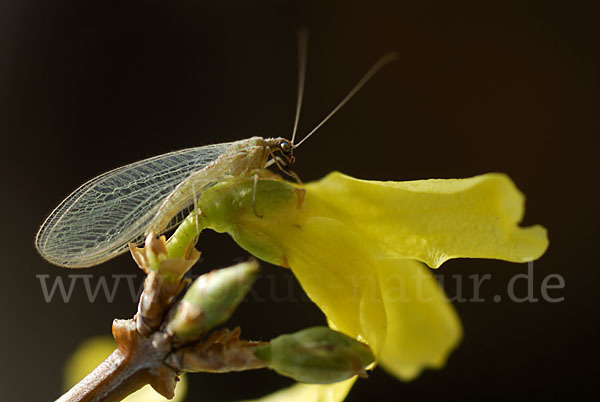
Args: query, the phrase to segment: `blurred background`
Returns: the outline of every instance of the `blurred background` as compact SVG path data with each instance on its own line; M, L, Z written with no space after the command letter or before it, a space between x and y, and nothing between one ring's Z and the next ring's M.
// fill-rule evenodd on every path
M182 148L259 136L289 136L293 125L297 80L296 30L304 25L309 31L308 71L300 135L318 123L380 56L393 49L400 53L400 60L387 66L343 109L297 152L296 172L306 181L317 179L334 169L364 179L393 180L466 177L493 171L507 172L528 198L524 225L542 224L549 229L550 249L534 266L531 285L538 302L514 302L506 297L508 284L515 275L527 273L527 265L483 260L451 260L437 270L450 297L457 292L456 278L462 278L464 298L475 299L469 276L490 274L478 293L483 302L454 302L464 326L465 337L442 371L426 371L417 380L404 384L377 368L367 380L359 380L348 397L348 401L587 399L598 378L598 245L597 157L599 127L599 16L597 2L529 1L412 1L163 1L0 0L0 121L2 178L1 287L2 349L1 400L52 400L62 393L62 368L69 355L88 337L109 332L113 318L129 318L137 311L125 278L110 303L102 293L91 303L81 278L67 303L57 294L47 303L40 283L53 284L57 276L70 286L70 274L88 274L93 287L103 275L112 286L115 275L126 275L137 290L143 278L127 254L96 268L76 272L52 266L36 253L32 239L48 213L76 187L98 174L136 160ZM263 275L229 324L241 325L245 338L264 339L325 322L321 312L306 299L290 271L263 264ZM255 398L292 382L267 370L224 375L190 375L189 401L222 401ZM229 237L206 232L198 242L204 258L195 273L229 265L247 255ZM550 303L540 297L541 282L550 274L561 274L566 286L548 293L562 302ZM518 280L514 292L524 296L529 283Z

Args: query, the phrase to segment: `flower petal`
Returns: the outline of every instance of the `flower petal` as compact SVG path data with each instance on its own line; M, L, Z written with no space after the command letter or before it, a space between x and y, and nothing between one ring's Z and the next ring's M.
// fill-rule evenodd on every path
M419 260L436 267L449 258L462 257L498 258L513 261L525 261L540 256L549 244L543 227L518 228L517 223L522 219L524 198L506 175L490 174L462 180L432 180L402 183L361 181L335 172L318 182L302 186L306 192L292 191L299 186L282 181L260 181L253 205L251 181L226 183L204 192L201 199L202 210L212 229L229 233L245 249L264 260L291 268L310 298L322 309L332 327L368 343L385 368L402 379L411 380L425 368L440 368L462 337L460 321L439 285ZM261 215L254 213L254 205Z
M367 337L360 324L359 311L366 309L363 295L365 290L377 285L377 271L368 247L355 232L349 230L339 221L322 217L313 217L305 221L302 226L291 231L281 226L273 226L271 233L274 239L281 239L284 243L284 251L288 264L309 296L323 311L339 330L353 337ZM382 309L381 303L368 306L368 311L373 315L371 323L378 317L385 318L384 311L377 312L377 308ZM378 347L374 338L369 340L369 344L373 346L375 354ZM385 322L381 322L381 329L385 328ZM378 335L385 333L377 330Z
M387 334L380 356L380 363L385 369L403 380L410 380L418 376L424 368L442 368L449 354L458 344L462 336L462 328L457 314L437 281L424 265L414 260L379 260L377 266L381 295L387 319Z
M462 335L462 330L458 317L438 283L425 266L416 261L392 259L376 260L370 252L369 244L364 242L360 236L338 221L321 217L313 217L306 220L300 228L290 229L275 224L269 231L273 238L284 241L285 254L290 267L309 297L321 308L334 328L351 336L367 342L384 367L398 377L405 380L413 379L425 368L440 368L449 354L457 345Z
M523 228L517 226L524 213L524 197L506 175L494 173L466 179L428 180L405 182L383 182L359 180L334 172L319 181L307 184L306 207L312 214L334 217L361 234L367 243L379 245L381 258L409 258L416 259L436 268L450 258L464 257L501 259L516 262L530 261L542 255L548 245L546 230L539 225Z
M247 402L338 402L343 401L358 377L354 377L347 380L333 384L309 384L297 383L288 388L286 388L261 398Z

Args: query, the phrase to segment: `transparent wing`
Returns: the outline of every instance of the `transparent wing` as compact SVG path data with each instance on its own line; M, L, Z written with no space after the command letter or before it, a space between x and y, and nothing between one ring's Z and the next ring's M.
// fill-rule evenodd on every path
M224 143L176 151L137 162L112 170L97 177L84 184L67 197L49 216L40 229L36 237L36 246L41 255L54 264L71 268L87 267L99 264L126 251L128 243L142 240L143 234L164 198L192 173L201 170L222 155L231 143ZM180 212L169 226L173 228L184 216Z

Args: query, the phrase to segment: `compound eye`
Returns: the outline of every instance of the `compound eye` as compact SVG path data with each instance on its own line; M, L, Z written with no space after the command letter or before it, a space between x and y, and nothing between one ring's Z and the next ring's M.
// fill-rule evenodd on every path
M286 154L290 153L292 149L292 147L290 143L286 141L282 141L284 142L281 142L280 147L281 151Z

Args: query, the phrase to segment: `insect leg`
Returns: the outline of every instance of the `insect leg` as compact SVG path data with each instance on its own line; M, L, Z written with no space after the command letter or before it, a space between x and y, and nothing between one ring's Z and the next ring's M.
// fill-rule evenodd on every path
M303 184L303 183L299 177L295 172L290 169L280 166L276 161L276 163L281 171L287 175L295 179L298 184Z
M298 184L303 184L301 180L297 174L288 168L284 166L282 162L283 162L280 158L273 154L273 152L269 150L270 154L273 159L266 164L265 167L269 166L274 163L275 163L279 170L296 180Z
M252 204L254 214L259 218L263 219L263 216L258 214L256 210L256 196L258 181L258 175L259 174L255 173L253 179L254 180L253 185Z
M295 179L298 184L303 184L302 180L299 177L295 172L289 169L281 169L284 173L291 177Z
M192 188L193 202L194 208L192 211L192 213L196 214L195 224L196 228L196 240L200 233L197 215L199 211L197 209L198 205L197 204L197 197L196 195L194 182L192 180Z

